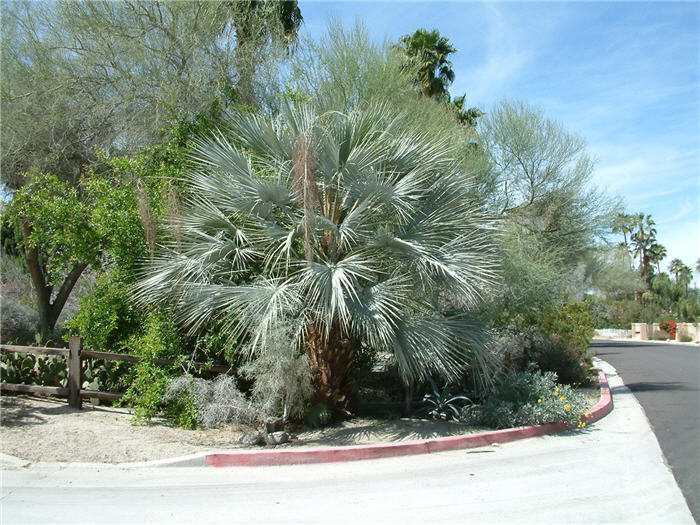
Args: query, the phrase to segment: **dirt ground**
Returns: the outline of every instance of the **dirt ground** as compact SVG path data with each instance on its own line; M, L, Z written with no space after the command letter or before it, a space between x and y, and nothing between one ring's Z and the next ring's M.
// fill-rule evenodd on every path
M185 430L162 420L154 420L148 424L134 425L130 409L87 405L81 410L69 408L64 400L23 396L0 396L0 452L29 461L122 463L154 460L181 456L208 450L241 448L237 439L250 428L231 426L206 430ZM301 432L294 436L292 443L281 446L312 446L365 444L419 439L462 434L482 430L457 423L409 419L381 420L357 418L336 426Z

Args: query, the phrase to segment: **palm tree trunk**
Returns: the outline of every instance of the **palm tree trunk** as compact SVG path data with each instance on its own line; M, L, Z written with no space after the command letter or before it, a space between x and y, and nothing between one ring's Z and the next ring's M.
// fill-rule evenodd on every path
M312 399L313 404L324 403L335 418L341 418L348 417L356 412L358 399L358 394L354 376L353 364L354 342L343 334L337 321L331 327L329 335L326 337L322 329L315 324L310 326L307 332L305 348L312 371L312 383L315 392Z

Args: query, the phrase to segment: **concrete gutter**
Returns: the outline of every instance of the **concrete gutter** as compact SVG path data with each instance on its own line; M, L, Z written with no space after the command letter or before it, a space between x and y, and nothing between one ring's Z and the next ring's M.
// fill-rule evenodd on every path
M560 432L568 428L564 423L552 423L541 425L522 427L457 436L400 442L365 445L309 448L260 450L217 450L176 458L138 463L122 464L131 467L189 466L211 466L216 467L239 466L261 466L341 462L421 454L478 447ZM613 409L612 396L605 372L599 371L601 398L581 419L588 424L597 421L609 413Z

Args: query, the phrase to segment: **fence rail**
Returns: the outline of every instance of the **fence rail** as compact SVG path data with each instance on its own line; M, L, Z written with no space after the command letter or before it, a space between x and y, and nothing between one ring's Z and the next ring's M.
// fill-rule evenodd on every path
M140 358L132 355L86 350L82 350L82 339L75 337L71 337L68 349L64 348L35 347L12 345L0 345L0 351L7 353L23 353L37 355L49 355L66 357L68 362L68 376L67 387L57 387L17 384L0 382L0 391L51 395L68 398L69 405L74 408L82 408L82 398L94 398L113 401L121 398L125 394L118 392L106 392L82 389L82 368L81 364L83 360L92 359L112 360L130 362L139 362ZM223 365L216 365L206 366L202 363L193 363L199 371L222 373L228 372L230 367ZM173 360L155 358L152 363L160 365L174 364Z

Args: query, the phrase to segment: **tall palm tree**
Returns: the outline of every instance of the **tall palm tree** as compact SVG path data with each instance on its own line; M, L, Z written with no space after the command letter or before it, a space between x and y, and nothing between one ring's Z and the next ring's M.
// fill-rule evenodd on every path
M232 114L225 130L197 142L193 168L186 177L192 194L183 217L181 244L165 246L146 272L135 293L140 300L162 302L174 307L180 320L194 331L209 319L221 316L228 318L231 344L246 339L252 352L264 346L270 333L281 323L291 324L298 335L296 343L307 354L314 374L315 400L326 403L334 412L353 411L355 400L352 375L352 354L359 343L394 354L398 368L406 383L436 375L454 379L469 365L483 372L490 368L489 354L483 347L479 326L467 313L494 279L495 258L490 222L469 199L469 182L456 166L451 147L441 140L406 132L401 119L384 107L371 107L346 114L332 112L316 116L309 107L289 108L276 120L248 114Z
M633 248L635 257L639 257L640 265L639 264L640 276L647 285L649 284L649 266L650 262L649 257L650 251L654 245L656 240L656 235L655 222L651 219L651 215L645 215L641 213L636 216L636 230L631 236L631 241Z
M451 62L447 57L457 50L449 43L449 39L441 36L438 30L429 31L421 28L411 34L402 36L398 47L405 57L408 67L416 68L417 74L416 83L423 95L436 98L449 100L448 86L454 81L455 76Z

